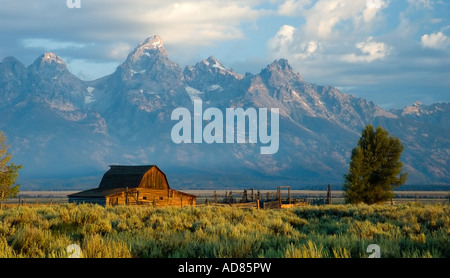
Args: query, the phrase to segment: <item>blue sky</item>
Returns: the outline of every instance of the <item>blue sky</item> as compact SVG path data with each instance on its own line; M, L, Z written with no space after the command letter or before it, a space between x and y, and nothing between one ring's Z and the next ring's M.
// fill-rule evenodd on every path
M81 7L69 9L65 0L36 1L32 0L0 0L0 59L9 56L14 56L27 65L44 52L51 51L62 57L72 72L83 80L91 80L111 73L142 40L156 34L162 36L170 58L184 67L213 55L226 66L240 73L257 73L274 59L285 58L306 81L322 85L333 85L350 94L371 100L386 109L403 107L419 101L425 104L450 100L450 1L432 0L265 0L151 1L133 0L80 0Z

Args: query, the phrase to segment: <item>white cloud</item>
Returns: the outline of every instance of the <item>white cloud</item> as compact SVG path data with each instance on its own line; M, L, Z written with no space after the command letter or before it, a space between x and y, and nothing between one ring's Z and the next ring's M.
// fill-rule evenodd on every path
M366 41L361 42L361 38L366 38L372 35L374 30L378 28L379 17L384 9L388 8L389 0L377 0L373 3L366 0L353 1L339 0L287 0L278 6L278 15L301 15L305 21L299 26L285 25L279 29L275 36L268 41L268 50L272 57L283 57L295 64L308 58L320 62L342 60L343 54L346 62L370 62L385 58L388 52L387 44L375 42L372 37ZM355 45L361 54L355 54L345 55L350 45Z
M27 38L29 39L24 39L21 41L23 46L26 48L39 48L49 50L57 50L71 48L82 48L86 45L82 44L73 42L65 41L58 41L50 39L45 39L37 38L33 39Z
M0 0L2 23L0 27L0 31L38 33L42 39L53 38L57 36L64 37L77 41L82 40L91 40L107 42L116 41L119 33L122 41L138 41L155 34L159 34L174 44L184 42L193 45L208 45L215 42L239 38L243 38L242 23L253 22L269 12L257 7L263 0L234 0L222 1L218 0L202 1L197 0L179 1L175 0L153 1L104 0L84 1L80 9L68 9L64 0L50 0L37 4L30 0L19 1L24 3L10 3L4 0Z
M81 9L69 9L64 0L48 0L37 3L32 0L11 1L0 0L0 36L3 42L0 47L3 56L13 55L28 64L42 52L55 50L66 59L75 59L94 60L98 63L123 62L127 55L139 42L152 35L160 35L164 40L170 56L180 64L194 63L200 56L213 54L213 52L203 53L199 49L221 47L221 43L247 39L246 31L252 24L256 26L260 18L277 12L269 10L271 5L264 6L265 0L188 0L184 1L174 0L148 1L108 0L82 1Z
M431 48L436 49L445 49L449 47L450 45L450 38L441 32L437 32L439 33L426 34L421 37L421 42L423 47Z
M286 0L285 2L278 7L278 11L276 12L280 15L285 16L294 16L303 11L305 6L306 6L312 3L312 0Z
M307 55L308 54L312 54L317 50L318 46L316 42L312 41L310 42L309 42L306 48Z
M367 0L365 9L363 11L363 19L365 23L367 23L373 21L380 12L384 9L388 7L388 3L381 0Z
M297 59L304 59L310 56L316 52L319 47L319 43L313 40L305 42L299 43L296 42L295 37L296 28L292 26L288 25L283 25L274 37L268 41L268 48L273 53L271 54L277 58L281 57Z
M290 51L289 49L293 42L294 33L296 29L292 26L288 25L283 25L279 30L274 37L269 40L268 43L268 47L272 52L277 53L276 55L282 56L291 52Z
M363 55L349 54L343 56L343 60L347 62L354 63L365 62L369 63L380 59L384 59L388 55L389 51L389 47L385 43L379 42L375 42L371 36L366 41L360 42L355 45L360 51Z
M243 38L244 35L239 26L242 22L254 21L264 14L264 11L260 11L253 9L250 5L241 4L236 1L191 1L171 4L162 4L158 7L154 9L146 9L148 12L138 13L139 21L143 22L145 26L151 26L159 31L167 41L170 41L175 44L182 42L187 44L204 45L219 41L232 39Z
M294 58L297 59L304 59L311 56L312 55L316 52L319 47L319 45L317 42L313 41L309 41L308 43L303 43L301 44L298 52L294 54Z
M383 9L388 7L388 3L384 1L379 0L379 8L376 8L370 5L365 0L355 1L333 0L319 0L311 8L302 10L306 20L304 31L311 36L314 36L320 39L329 39L338 38L342 29L337 27L347 26L345 27L354 32L357 28L361 28L361 23L365 24L363 30L368 28L370 24Z

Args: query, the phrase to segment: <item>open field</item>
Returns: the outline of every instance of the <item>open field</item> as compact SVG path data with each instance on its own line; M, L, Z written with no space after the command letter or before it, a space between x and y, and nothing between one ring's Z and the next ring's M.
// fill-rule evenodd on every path
M0 257L37 257L60 258L69 256L66 248L74 243L81 248L81 257L92 258L261 258L368 258L367 247L376 243L380 248L382 257L391 258L450 257L450 205L409 203L393 205L335 205L309 206L287 209L243 209L209 206L176 208L172 207L159 208L132 206L103 207L89 204L73 204L41 205L34 207L16 206L0 210Z

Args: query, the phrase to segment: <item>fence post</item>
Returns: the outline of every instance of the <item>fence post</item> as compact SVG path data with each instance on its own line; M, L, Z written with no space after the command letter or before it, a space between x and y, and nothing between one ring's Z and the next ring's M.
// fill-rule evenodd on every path
M327 204L330 205L332 204L331 189L331 184L328 184L327 195Z
M288 203L291 204L291 198L290 185L288 188Z
M278 187L277 192L279 207L281 208L282 201L281 198L281 189L282 188Z

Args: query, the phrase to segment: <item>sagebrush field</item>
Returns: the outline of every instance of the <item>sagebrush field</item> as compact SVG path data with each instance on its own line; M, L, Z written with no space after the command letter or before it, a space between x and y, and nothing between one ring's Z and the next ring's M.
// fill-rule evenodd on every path
M313 258L355 258L368 257L367 248L370 244L378 244L381 250L381 257L388 258L450 257L450 206L441 204L427 205L409 203L395 206L387 205L343 205L309 206L292 209L271 210L243 209L209 206L174 208L131 207L127 206L107 207L86 204L80 205L70 204L30 207L13 207L0 210L0 257L41 257L60 258L68 257L67 246L74 244L81 246L81 256L85 258L125 258L129 257L140 258Z

